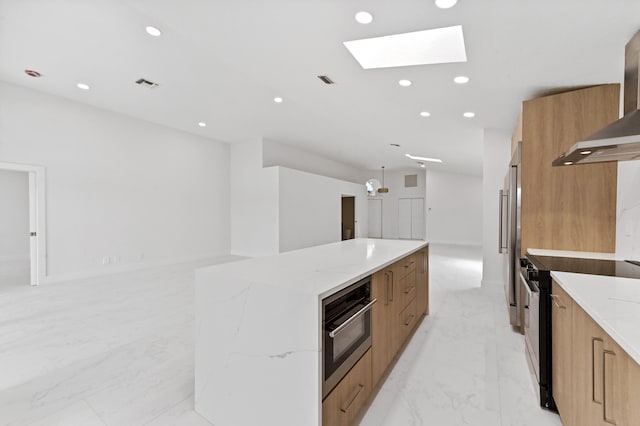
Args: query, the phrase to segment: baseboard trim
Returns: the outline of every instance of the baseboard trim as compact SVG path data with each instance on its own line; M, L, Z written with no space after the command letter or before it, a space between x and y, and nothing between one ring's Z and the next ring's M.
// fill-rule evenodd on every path
M481 280L481 286L495 286L502 287L504 286L504 282L503 281L489 280Z
M231 255L229 251L220 251L206 254L188 256L166 259L150 260L137 263L122 265L108 265L100 269L94 269L55 275L47 275L41 283L46 285L51 284L82 279L101 277L140 270L180 264L194 262Z

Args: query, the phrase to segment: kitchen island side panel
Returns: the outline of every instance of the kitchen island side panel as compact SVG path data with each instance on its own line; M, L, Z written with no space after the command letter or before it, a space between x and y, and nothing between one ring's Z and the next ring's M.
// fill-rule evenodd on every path
M318 296L224 276L215 270L198 270L196 274L195 304L196 308L195 410L213 424L230 425L288 424L309 425L320 424L321 390L320 316Z

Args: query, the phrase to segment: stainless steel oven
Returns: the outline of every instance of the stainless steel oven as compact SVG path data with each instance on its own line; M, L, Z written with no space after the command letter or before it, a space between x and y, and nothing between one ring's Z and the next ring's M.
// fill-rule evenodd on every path
M371 308L376 301L371 299L371 277L369 276L346 288L322 300L323 366L323 398L327 396L330 392L371 346Z
M556 407L553 399L551 349L551 279L549 271L540 269L527 257L520 260L520 267L519 276L524 309L523 327L525 336L525 348L527 361L536 384L537 394L540 405L551 410L555 411Z

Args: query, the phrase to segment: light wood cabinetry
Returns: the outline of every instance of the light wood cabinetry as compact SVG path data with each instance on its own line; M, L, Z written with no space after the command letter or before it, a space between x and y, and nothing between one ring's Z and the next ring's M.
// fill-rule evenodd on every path
M418 317L429 314L429 283L428 279L429 267L428 247L426 247L417 253L417 265L416 282L417 292L416 296L417 302L416 306Z
M372 278L372 297L378 300L372 309L372 380L374 387L383 375L394 356L391 344L393 309L392 284L393 276L393 272L392 268L387 268L374 274Z
M392 366L399 352L418 323L422 315L428 312L428 246L419 251L375 273L372 277L372 297L378 300L372 309L372 346L370 350L370 369L371 385L374 389ZM333 408L332 422L345 417L338 416ZM323 403L323 414L325 411L324 405L328 402L329 395ZM336 390L330 392L330 397Z
M323 426L347 426L351 425L353 421L367 401L372 391L371 368L372 365L371 350L369 350L363 356L327 397L323 402L322 407Z
M557 283L553 281L552 294L556 296L552 302L552 348L553 394L564 426L604 426L608 425L633 426L640 424L640 366L576 303L567 295Z
M560 416L565 425L573 424L573 412L572 383L573 377L571 353L573 344L572 335L572 318L574 305L572 300L562 289L556 282L552 282L552 372L553 394Z
M617 119L619 114L619 99L620 87L617 83L581 89L528 100L523 103L521 121L514 133L514 141L521 131L522 149L521 155L522 203L521 257L525 255L527 248L611 252L615 251L615 235L617 162L597 163L564 167L552 167L551 162L578 141Z

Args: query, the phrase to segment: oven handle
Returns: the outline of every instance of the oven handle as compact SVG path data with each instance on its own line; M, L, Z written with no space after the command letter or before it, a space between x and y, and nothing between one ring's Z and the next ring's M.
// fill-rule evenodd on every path
M377 302L377 299L374 299L371 301L352 316L334 330L328 333L332 339L351 323L371 309L373 305Z

